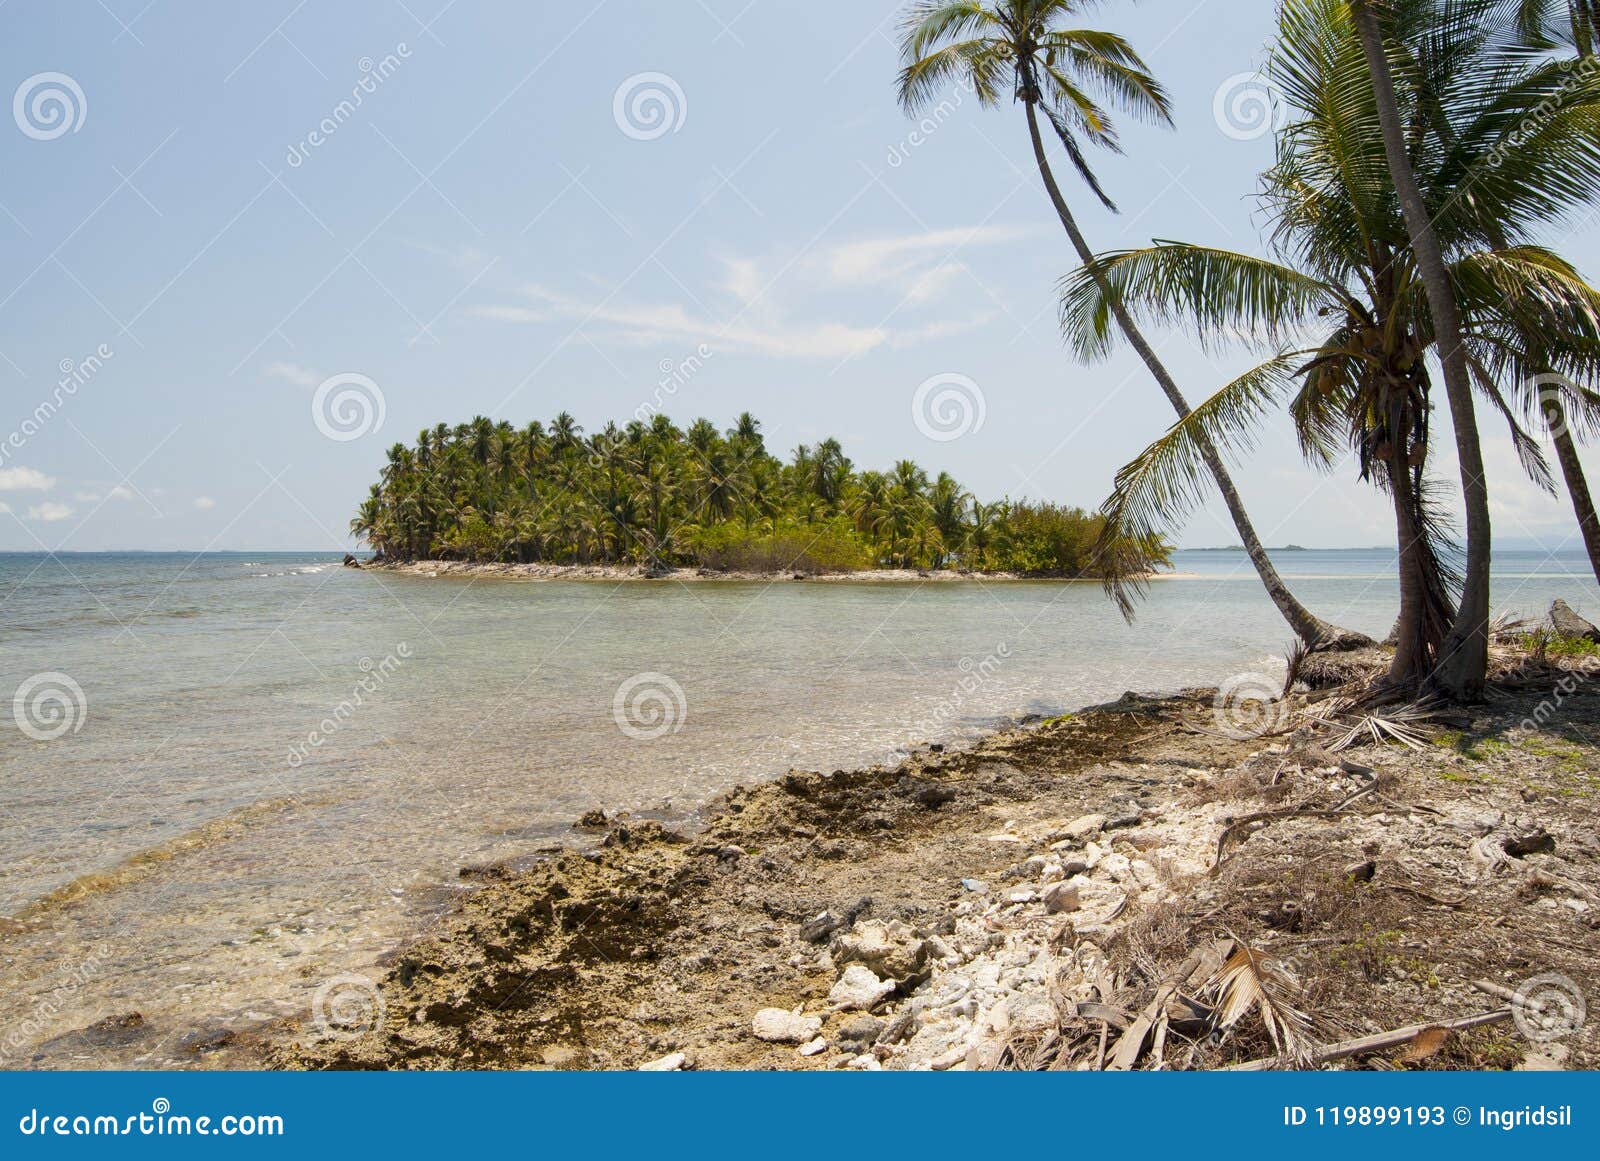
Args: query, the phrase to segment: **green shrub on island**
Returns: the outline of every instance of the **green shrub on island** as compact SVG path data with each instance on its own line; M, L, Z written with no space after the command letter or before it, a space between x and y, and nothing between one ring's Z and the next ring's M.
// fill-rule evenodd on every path
M558 564L636 564L647 568L698 567L719 571L830 573L882 568L949 569L1055 576L1096 576L1094 553L1102 518L1079 508L1024 501L979 502L946 472L933 477L911 460L899 460L890 471L859 471L834 438L796 448L786 463L766 450L758 421L747 412L723 433L704 418L681 430L662 414L586 436L570 414L562 413L547 427L536 421L522 428L479 416L469 423L423 430L414 446L394 444L380 476L350 524L352 532L385 559ZM1158 540L1140 551L1150 569L1168 563L1169 548Z

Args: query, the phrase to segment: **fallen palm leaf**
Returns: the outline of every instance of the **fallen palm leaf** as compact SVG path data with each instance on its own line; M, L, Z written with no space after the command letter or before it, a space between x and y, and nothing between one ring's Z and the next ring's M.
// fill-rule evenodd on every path
M1399 1063L1414 1063L1431 1058L1439 1053L1448 1042L1451 1035L1450 1030L1436 1025L1421 1029L1397 1059Z
M1300 1066L1309 1059L1314 1049L1311 1017L1290 1003L1287 997L1298 987L1288 971L1270 960L1263 954L1238 941L1236 950L1209 984L1215 995L1214 1026L1219 1029L1229 1029L1253 1009L1258 1010L1267 1035L1280 1056Z

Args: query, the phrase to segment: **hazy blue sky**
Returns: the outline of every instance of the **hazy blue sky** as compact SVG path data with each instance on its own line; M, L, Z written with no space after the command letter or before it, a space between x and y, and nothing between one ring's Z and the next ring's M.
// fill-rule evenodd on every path
M1116 468L1172 420L1150 380L1125 354L1095 368L1074 365L1056 334L1054 281L1075 264L1036 178L1020 111L981 112L969 97L918 144L893 98L898 4L866 0L526 3L426 0L222 3L172 0L10 0L0 5L0 95L15 94L12 119L0 121L0 548L336 548L389 443L482 413L520 423L570 409L589 430L653 400L663 365L711 351L663 408L679 422L755 411L778 450L834 433L859 465L884 466L903 455L954 473L980 496L1025 495L1095 505ZM1258 249L1254 176L1270 157L1270 138L1222 132L1212 110L1219 85L1261 63L1274 12L1268 0L1179 3L1109 4L1092 19L1128 33L1176 97L1177 132L1127 126L1128 157L1096 160L1122 215L1101 212L1078 184L1067 186L1097 247L1172 237ZM1344 473L1330 481L1304 468L1278 425L1238 475L1267 542L1339 546L1390 543L1387 503ZM1499 537L1559 544L1572 530L1570 510L1520 481L1506 439L1488 448ZM911 414L918 384L942 374L967 375L983 394L983 425L955 440L928 439ZM329 439L312 414L317 386L335 375L364 375L383 396L382 427L357 439ZM1243 359L1211 360L1182 335L1157 336L1193 401L1212 391ZM1185 544L1234 543L1233 528L1209 509L1190 521ZM1599 256L1593 224L1553 239L1593 274ZM646 122L650 88L667 95L668 123ZM89 364L66 392L61 367Z

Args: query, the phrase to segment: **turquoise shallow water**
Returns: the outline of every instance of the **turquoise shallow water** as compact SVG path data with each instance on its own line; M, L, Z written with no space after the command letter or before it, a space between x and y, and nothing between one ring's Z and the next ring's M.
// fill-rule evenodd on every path
M170 1035L304 1007L319 982L370 963L439 908L463 863L523 854L569 834L570 819L593 805L678 818L722 789L797 767L828 769L890 759L915 740L958 742L1008 717L1065 711L1134 690L1164 691L1272 666L1289 638L1240 553L1184 552L1128 627L1094 584L626 584L430 579L342 569L332 554L0 555L0 702L24 688L23 724L0 707L0 913L26 918L28 931L6 936L0 966L0 1026L12 1029L5 1060L63 1066L184 1061L168 1039L122 1050L51 1044L54 1035L135 1008ZM1319 614L1381 636L1395 613L1387 552L1284 552L1279 563L1298 594ZM1600 594L1581 554L1505 553L1496 559L1495 608L1540 613L1556 595L1600 621Z

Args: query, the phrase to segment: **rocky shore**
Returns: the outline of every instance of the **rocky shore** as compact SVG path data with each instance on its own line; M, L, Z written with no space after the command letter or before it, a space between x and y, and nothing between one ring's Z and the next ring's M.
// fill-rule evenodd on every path
M1507 658L1488 706L1394 723L1407 741L1346 713L1324 690L1250 708L1248 737L1235 707L1208 690L1160 699L1137 697L995 736L960 754L923 750L902 767L791 775L727 795L693 836L622 817L586 816L580 849L551 850L526 865L464 868L474 889L444 925L371 971L372 1000L344 1027L324 1014L272 1032L264 1059L288 1068L1017 1069L1283 1067L1535 1068L1600 1066L1600 1036L1580 1008L1600 955L1599 702L1579 664Z
M352 565L347 559L346 566L423 577L491 578L537 581L575 580L580 581L675 581L684 583L801 581L827 583L924 583L983 582L1045 579L1090 581L1094 578L1034 577L1012 572L941 569L877 569L836 572L714 570L707 568L673 568L664 566L653 570L630 564L562 565L558 564L445 561L359 561ZM1149 579L1186 579L1188 574L1166 572L1154 575Z

